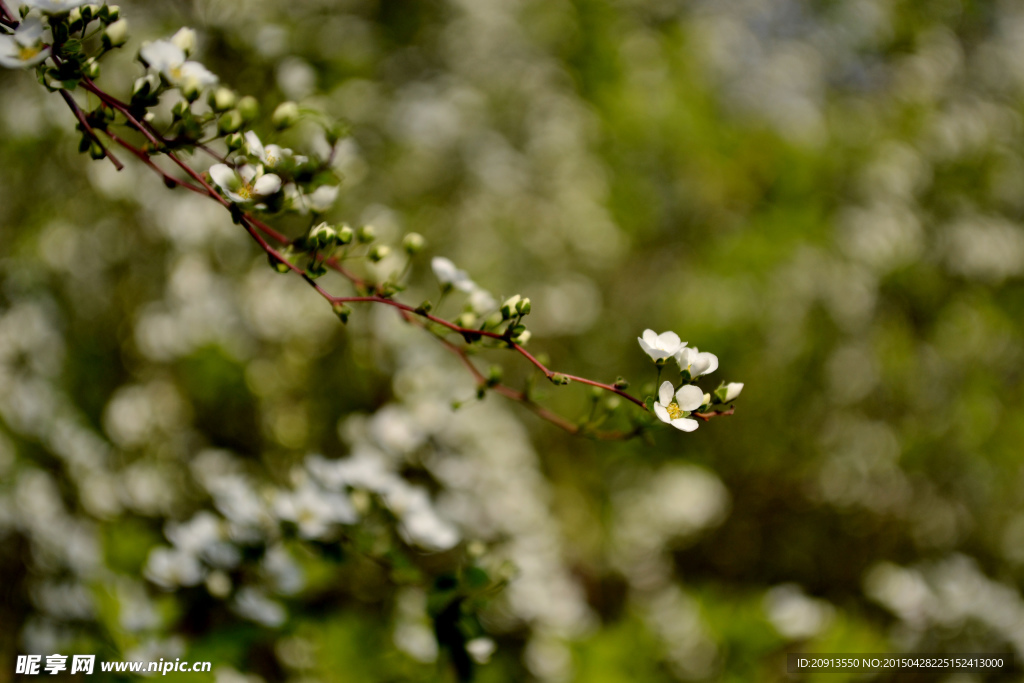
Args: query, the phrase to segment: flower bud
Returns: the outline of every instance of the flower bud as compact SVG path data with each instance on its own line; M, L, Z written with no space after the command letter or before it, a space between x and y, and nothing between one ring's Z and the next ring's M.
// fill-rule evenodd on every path
M419 306L414 309L416 313L421 314L426 314L430 312L433 308L432 302L428 300L424 300Z
M332 308L335 313L343 323L347 323L352 311L350 307L340 301L333 304Z
M180 100L174 104L171 111L173 116L176 120L183 118L190 110L190 103L186 100Z
M520 334L512 339L521 346L525 346L529 341L532 335L532 334L529 330L525 330Z
M406 253L411 256L420 253L425 245L425 240L422 235L414 232L406 235L403 241L403 247Z
M277 106L272 115L272 123L279 129L285 129L295 125L299 120L301 113L297 104L290 101L286 101Z
M559 373L554 373L548 378L552 383L556 385L567 385L571 382L569 378L563 374Z
M90 144L89 151L90 155L93 159L98 160L104 158L106 155L101 145L98 142L94 141Z
M390 247L383 245L376 245L369 253L369 259L375 263L378 263L386 257L387 257L390 252Z
M223 133L233 133L239 130L243 124L242 118L237 110L231 110L221 115L218 121L218 129Z
M69 28L73 33L81 28L81 23L83 20L83 10L88 9L76 7L70 11L68 16Z
M619 376L613 384L613 387L619 390L626 390L629 386L629 382L620 376Z
M119 20L120 12L120 7L117 5L101 5L97 13L100 18L108 22L115 22Z
M224 112L234 107L237 101L236 95L231 89L224 87L219 87L211 92L208 97L208 102L213 109L218 112Z
M506 320L512 317L512 313L521 299L520 295L517 294L506 300L502 305L500 309L502 317Z
M238 100L237 108L245 122L250 122L256 119L259 114L259 105L258 101L255 97L247 95Z
M501 382L503 375L503 368L498 365L492 365L489 369L487 379L486 381L488 386L492 387Z
M702 408L710 405L711 403L712 398L710 393L705 393L702 400Z
M532 308L530 299L528 298L523 298L520 302L516 304L516 309L519 314L524 316L529 314L531 312Z
M225 143L230 151L236 151L242 148L245 142L243 135L239 131L225 136Z
M196 35L194 30L184 26L173 35L170 40L173 44L181 49L187 56L191 54L195 47Z
M157 89L159 82L157 76L150 74L136 79L133 86L132 95L132 99L144 99Z
M359 228L356 234L357 240L361 243L371 243L376 237L375 228L371 225L367 225Z
M98 62L95 58L89 58L83 65L83 74L87 77L94 80L98 78L100 74L100 66Z
M455 324L463 328L471 328L477 323L477 315L468 311L463 313L454 320Z
M105 46L109 48L119 47L123 45L127 42L128 34L128 22L122 18L108 25L105 30L102 39Z
M323 222L311 229L308 239L310 246L316 249L321 249L333 245L337 239L337 233L335 229L326 222Z
M337 240L339 244L346 245L352 242L354 237L354 231L348 224L343 224L337 231Z
M726 403L732 401L740 395L744 385L743 383L728 383L716 389L714 393L714 399L716 403Z

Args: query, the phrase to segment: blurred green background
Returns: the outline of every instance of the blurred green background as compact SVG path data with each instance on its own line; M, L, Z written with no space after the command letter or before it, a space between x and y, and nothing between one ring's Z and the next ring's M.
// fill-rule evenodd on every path
M239 93L257 95L267 112L289 98L350 122L335 164L345 181L332 220L374 224L386 240L414 230L498 297L520 293L533 299L531 351L547 353L556 369L608 382L623 374L637 391L655 375L635 339L644 329L671 330L722 361L706 389L722 380L746 383L735 416L714 420L691 434L660 430L653 439L608 444L570 436L496 395L476 403L469 377L427 334L401 325L392 312L358 308L346 328L300 280L275 275L248 236L211 202L167 190L136 163L122 173L78 155L71 114L27 73L0 71L0 681L12 680L17 653L94 652L104 659L175 658L213 661L217 681L450 681L459 656L437 612L446 576L467 582L469 565L512 579L504 590L473 600L458 628L477 639L476 681L804 680L784 673L785 652L1002 652L1024 658L1024 398L1021 381L1024 322L1024 8L1013 2L860 0L798 1L390 0L197 1L123 4L133 40L106 65L101 84L124 94L141 71L130 59L141 44L188 25L200 32L199 59ZM152 581L152 550L174 541L174 525L205 509L231 520L230 496L209 481L237 472L249 493L265 502L275 486L301 486L306 455L340 458L366 447L382 451L394 472L429 489L439 515L462 539L451 551L427 553L385 521L360 524L331 542L280 541L290 561L243 553L230 570L165 585ZM820 675L820 680L1018 680L1021 666L999 674ZM576 419L590 411L590 393L574 385L543 388L543 402ZM425 258L413 269L410 304L437 295ZM523 386L531 368L508 353L479 362L501 362L510 385ZM314 128L300 128L284 137L297 150L322 147ZM262 612L239 600L242 585L259 586Z

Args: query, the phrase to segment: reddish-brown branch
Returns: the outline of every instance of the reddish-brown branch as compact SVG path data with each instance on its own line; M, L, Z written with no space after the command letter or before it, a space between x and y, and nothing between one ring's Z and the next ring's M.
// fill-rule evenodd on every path
M289 238L250 213L238 212L231 202L214 189L203 175L181 160L148 122L139 121L127 104L108 94L87 78L82 78L82 87L96 95L106 105L121 113L129 126L144 136L152 147L152 151L135 146L109 130L104 131L113 142L129 152L161 176L169 186L181 186L193 192L210 197L229 210L265 253L302 277L320 296L333 305L344 303L371 303L387 305L397 309L405 321L415 323L415 316L434 323L469 339L485 337L501 342L524 357L550 380L558 376L610 392L628 400L646 411L646 406L642 400L612 385L581 377L553 371L511 338L509 333L463 327L453 322L379 294L363 280L343 267L337 258L328 258L323 262L361 289L369 289L370 294L359 296L333 296L313 280L304 269L293 263L266 240L264 235L282 245L288 245ZM536 415L570 433L605 439L626 439L640 434L642 426L628 432L597 431L576 424L533 401L527 393L497 382L488 381L472 362L466 349L439 335L439 340L460 359L478 385L520 403ZM150 156L156 153L164 154L195 183L175 177L156 164ZM61 92L87 131L97 140L84 115L69 94ZM697 418L707 422L713 417L733 414L733 409L692 414ZM201 148L216 159L224 159L201 144ZM116 160L107 152L117 166Z

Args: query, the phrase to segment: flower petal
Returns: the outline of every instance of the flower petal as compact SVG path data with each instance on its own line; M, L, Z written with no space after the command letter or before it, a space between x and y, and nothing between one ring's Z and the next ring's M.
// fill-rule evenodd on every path
M699 425L698 421L690 418L679 418L671 421L672 426L684 432L691 432L696 430Z
M704 392L698 387L694 385L687 384L682 386L675 394L676 400L681 410L690 411L694 410L702 405Z
M671 382L667 380L663 382L659 388L658 398L660 403L666 406L672 402L673 394L673 386Z
M672 421L670 416L665 406L659 403L654 403L654 411L657 417L662 421L666 423L671 423Z
M282 182L280 177L275 174L267 174L260 177L255 183L253 187L254 194L261 195L270 195L275 193L281 188Z
M643 341L650 347L656 347L658 340L658 335L651 329L645 329L642 336Z
M716 355L706 352L699 353L699 358L703 358L706 363L706 368L699 374L704 375L709 374L715 371L719 366L719 361Z
M432 270L439 281L446 284L451 283L455 276L456 268L452 261L444 257L434 257L431 262Z
M266 157L264 146L254 131L248 131L245 135L245 140L250 153L264 161Z
M237 189L241 184L239 177L232 167L220 163L212 166L209 170L210 176L218 186L227 191L231 191Z
M674 354L680 347L682 343L680 337L675 333L671 331L667 331L657 336L659 348L669 352L669 355Z

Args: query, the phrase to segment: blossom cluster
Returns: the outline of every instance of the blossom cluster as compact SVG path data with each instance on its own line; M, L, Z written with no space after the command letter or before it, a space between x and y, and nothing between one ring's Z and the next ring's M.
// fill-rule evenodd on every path
M711 393L706 393L691 382L716 370L719 364L717 356L708 352L700 352L698 348L689 346L673 330L659 334L648 328L638 340L642 349L658 366L659 372L670 357L677 362L680 372L680 383L677 388L671 381L665 380L658 389L657 400L653 404L653 409L658 419L682 431L691 432L697 429L699 422L689 416L694 412L703 412L714 404L731 402L738 397L743 388L743 383L724 383Z

